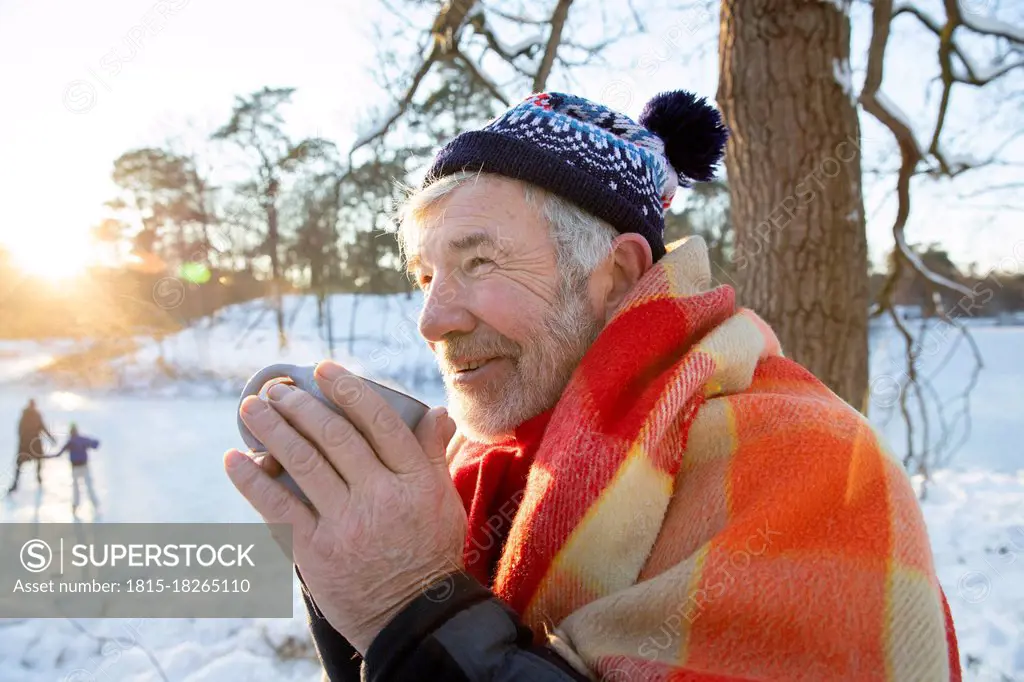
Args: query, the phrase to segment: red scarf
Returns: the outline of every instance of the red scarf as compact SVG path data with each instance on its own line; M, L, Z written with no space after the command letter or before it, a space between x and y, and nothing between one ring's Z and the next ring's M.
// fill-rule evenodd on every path
M460 467L453 472L453 479L468 514L468 531L464 554L466 570L484 585L491 587L512 520L519 508L528 474L553 410L548 410L526 421L516 429L513 437L502 442L491 444L468 442L460 454Z
M802 368L782 356L775 334L751 311L737 308L730 288L705 289L711 275L702 241L689 240L648 271L584 357L554 409L525 422L507 442L483 446L457 434L449 448L449 469L469 514L465 568L521 616L525 624L578 668L604 680L676 682L864 680L960 679L955 633L935 570L924 521L908 478L863 417Z

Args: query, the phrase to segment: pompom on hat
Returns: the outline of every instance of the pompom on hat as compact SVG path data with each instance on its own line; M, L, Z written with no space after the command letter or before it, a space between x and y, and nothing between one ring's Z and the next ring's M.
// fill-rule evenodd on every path
M574 95L552 92L531 95L478 130L461 133L438 152L424 180L424 187L446 176L463 171L488 172L531 183L564 198L606 222L621 233L638 232L649 242L656 263L664 254L664 215L678 188L714 179L729 134L717 110L690 92L679 90L659 94L644 106L638 122L614 110Z

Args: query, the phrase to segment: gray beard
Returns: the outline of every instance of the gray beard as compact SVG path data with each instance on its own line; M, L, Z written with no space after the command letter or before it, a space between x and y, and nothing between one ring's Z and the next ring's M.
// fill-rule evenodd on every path
M595 317L590 310L586 296L586 281L566 279L562 284L556 306L537 326L534 343L524 348L513 363L513 375L500 385L491 387L475 396L464 395L445 381L450 414L462 433L471 439L483 442L496 442L511 437L517 426L554 406L559 400L577 367L604 327L604 321Z

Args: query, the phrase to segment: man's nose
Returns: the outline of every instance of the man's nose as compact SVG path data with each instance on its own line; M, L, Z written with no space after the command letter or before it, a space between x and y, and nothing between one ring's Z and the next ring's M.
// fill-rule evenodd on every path
M419 321L419 330L424 339L432 343L441 342L449 333L469 333L475 328L475 318L466 305L467 294L465 285L454 274L443 278L436 278L426 297Z

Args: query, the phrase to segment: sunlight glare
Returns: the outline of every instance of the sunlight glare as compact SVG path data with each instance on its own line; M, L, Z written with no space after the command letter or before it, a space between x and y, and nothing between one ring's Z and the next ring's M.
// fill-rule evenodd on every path
M74 411L95 409L94 402L79 394L68 391L56 391L49 396L47 401L48 405L52 406L61 411Z
M0 241L0 247L9 251L13 264L27 275L41 278L54 283L61 283L83 274L90 264L90 246L86 239L77 239L69 235L61 235L55 239L55 235L23 233L19 235L10 235Z

